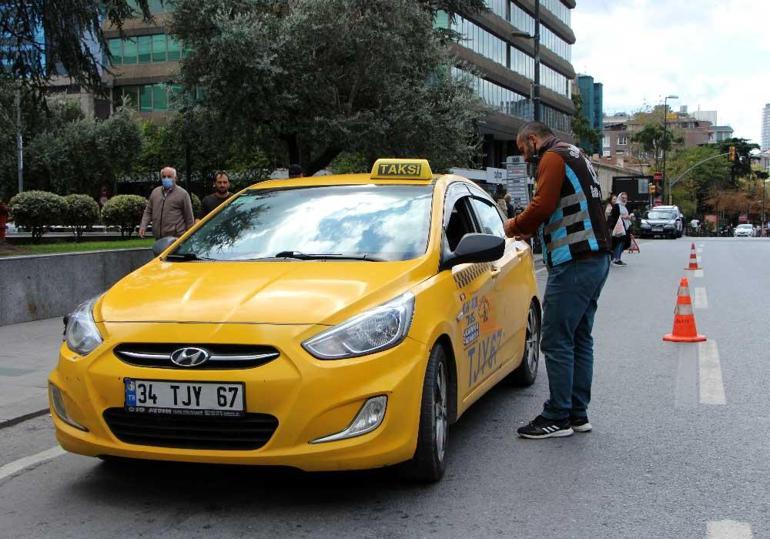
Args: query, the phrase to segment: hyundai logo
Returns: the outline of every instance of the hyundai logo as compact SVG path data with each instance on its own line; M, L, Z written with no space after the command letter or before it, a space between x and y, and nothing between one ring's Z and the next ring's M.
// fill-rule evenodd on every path
M172 352L170 358L172 363L181 367L194 367L199 366L206 362L210 357L210 353L203 349L195 347L188 347L178 349Z

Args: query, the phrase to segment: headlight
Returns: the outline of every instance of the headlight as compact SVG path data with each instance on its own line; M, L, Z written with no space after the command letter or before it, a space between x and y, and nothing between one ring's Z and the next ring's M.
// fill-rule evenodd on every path
M408 333L413 317L415 299L413 293L406 293L392 301L368 311L311 338L301 344L310 354L319 359L342 359L366 355L393 347L400 343Z
M642 220L641 223L641 227L644 228L650 228L650 225L646 220Z
M674 224L668 223L670 224L665 224L663 228L672 229L676 226Z
M65 339L68 347L73 351L81 355L86 355L95 349L103 340L93 319L92 310L95 303L98 297L89 300L83 303L74 310L67 318L65 332Z

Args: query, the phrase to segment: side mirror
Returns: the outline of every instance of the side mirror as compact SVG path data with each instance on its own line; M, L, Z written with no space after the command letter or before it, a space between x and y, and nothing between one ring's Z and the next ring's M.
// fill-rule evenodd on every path
M152 249L154 256L158 256L164 251L173 243L179 238L173 237L164 237L159 239L153 244Z
M504 255L505 249L505 239L490 234L470 233L462 237L454 252L450 254L442 264L440 269L448 269L454 266L465 263L475 263L492 262L498 260Z

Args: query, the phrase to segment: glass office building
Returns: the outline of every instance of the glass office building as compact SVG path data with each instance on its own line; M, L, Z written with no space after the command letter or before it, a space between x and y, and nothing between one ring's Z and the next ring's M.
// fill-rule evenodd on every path
M488 11L475 14L459 13L438 15L436 25L456 31L461 38L452 46L458 60L456 75L469 77L478 94L494 111L480 128L484 139L484 166L501 167L507 156L516 154L515 137L519 127L534 117L534 106L532 100L535 69L533 39L514 35L523 32L533 35L535 28L533 0L486 0ZM555 130L560 137L571 141L571 118L575 111L570 95L575 74L571 61L571 48L576 39L571 29L571 11L575 6L575 0L540 0L540 70L541 120Z

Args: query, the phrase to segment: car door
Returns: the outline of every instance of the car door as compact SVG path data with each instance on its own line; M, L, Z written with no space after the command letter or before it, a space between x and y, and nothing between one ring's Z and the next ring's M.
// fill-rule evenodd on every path
M526 247L515 240L505 236L503 218L497 206L489 199L472 189L475 196L470 201L481 232L498 236L506 240L506 247L503 257L490 265L492 285L484 301L488 304L487 312L482 312L482 335L500 335L497 339L499 346L497 362L498 368L511 363L517 366L523 354L527 317L530 300L526 272L531 270L524 257L528 251Z
M472 393L498 368L499 350L503 332L493 324L489 316L490 301L493 297L494 283L492 265L488 263L467 263L454 266L449 270L457 293L451 300L455 309L452 340L454 344L456 361L458 394L464 402L472 397ZM472 198L470 192L464 183L459 182L448 187L444 209L444 234L442 250L448 255L454 251L464 235L481 231L472 208Z

